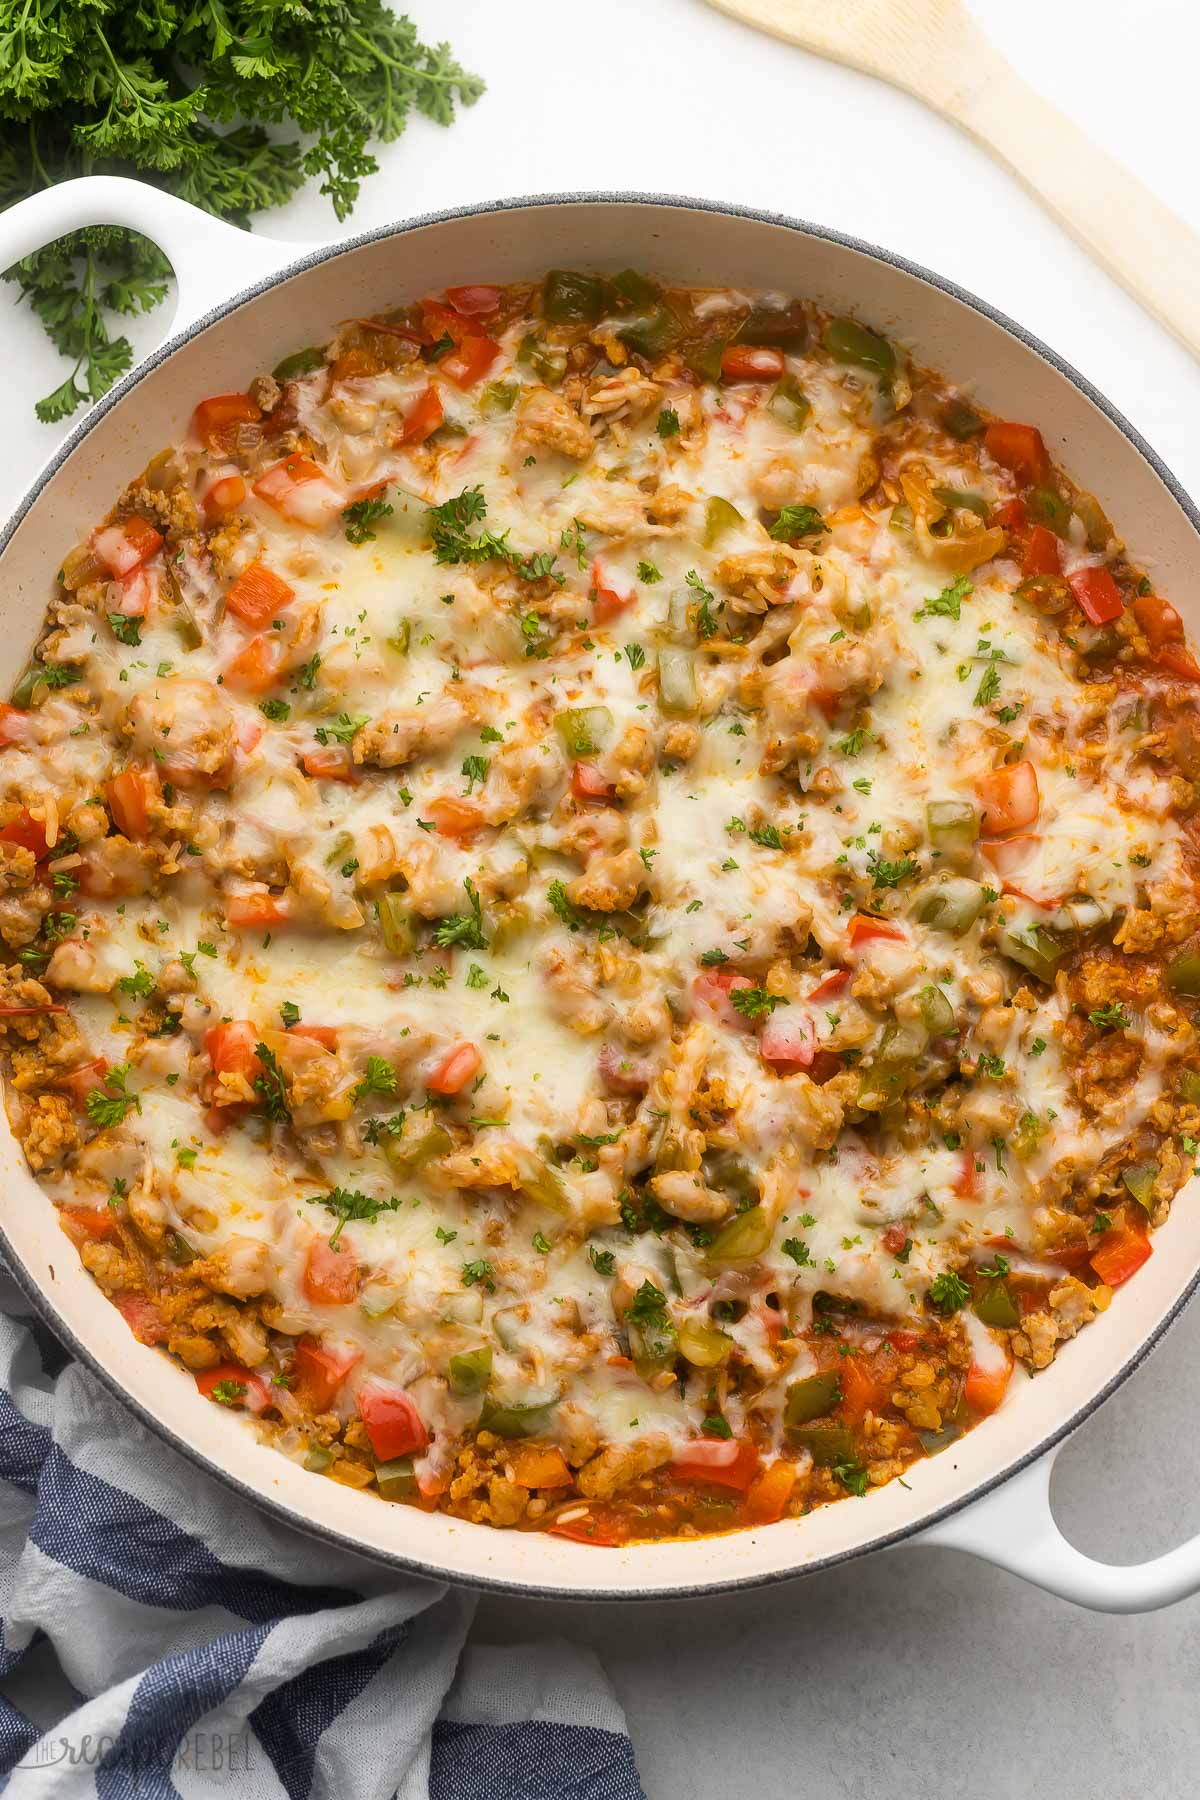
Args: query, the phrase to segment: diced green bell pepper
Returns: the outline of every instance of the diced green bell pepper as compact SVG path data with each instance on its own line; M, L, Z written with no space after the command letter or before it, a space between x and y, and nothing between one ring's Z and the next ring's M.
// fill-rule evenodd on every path
M1028 511L1035 521L1045 526L1061 538L1069 529L1071 510L1067 503L1057 491L1049 487L1037 487L1026 493L1024 497Z
M980 823L978 810L971 802L953 799L931 801L926 804L927 827L932 847L941 854L954 857L971 855L979 837Z
M481 1392L487 1385L492 1371L493 1355L491 1347L485 1345L471 1351L451 1355L448 1365L448 1373L451 1389L456 1395L469 1396Z
M841 1384L835 1372L813 1374L790 1384L787 1389L784 1413L785 1426L792 1428L804 1425L831 1412L841 1399Z
M297 351L283 358L275 367L272 372L274 379L283 382L314 372L323 366L325 360L323 351L320 347L310 346Z
M985 421L975 408L959 398L953 398L944 403L940 412L940 421L945 429L960 442L982 434L985 428Z
M182 1235L172 1229L168 1229L165 1234L165 1241L172 1259L177 1265L185 1266L195 1260L198 1253Z
M333 1459L331 1451L324 1446L312 1445L305 1456L303 1466L308 1472L321 1473L327 1470Z
M497 381L486 385L482 391L479 401L479 411L484 418L495 418L511 412L521 391L517 383Z
M789 1429L789 1439L793 1446L808 1450L817 1465L829 1467L852 1463L855 1458L855 1447L852 1433L845 1427L805 1425Z
M669 1315L665 1311L642 1318L626 1320L626 1328L635 1369L642 1379L648 1379L674 1363L679 1352L678 1330Z
M559 1395L542 1400L529 1402L506 1402L490 1397L485 1399L479 1421L479 1428L509 1439L538 1435L548 1429Z
M918 1002L922 1022L930 1037L944 1036L956 1030L957 1022L953 1007L940 987L930 984L921 989L918 995Z
M1154 1201L1153 1190L1159 1174L1159 1165L1152 1163L1144 1163L1127 1168L1123 1173L1123 1184L1134 1200L1148 1213L1152 1212Z
M893 348L886 339L850 318L842 317L829 320L822 331L822 341L826 349L836 362L844 365L865 367L875 372L883 381L890 381L896 370L896 356Z
M989 503L982 495L976 492L941 486L936 486L931 489L934 498L942 505L952 510L965 510L971 512L986 522L991 510Z
M1168 965L1164 974L1165 985L1174 992L1189 997L1200 997L1200 947L1194 946L1178 954Z
M545 344L533 334L528 334L519 345L515 360L519 365L532 368L542 381L551 386L557 385L566 374L567 362L566 352L559 347Z
M453 1147L453 1141L444 1127L435 1123L423 1132L410 1138L399 1139L381 1134L385 1157L394 1173L401 1177L410 1176L432 1161L449 1153Z
M613 325L613 333L627 348L651 361L658 359L677 342L680 334L680 323L676 315L660 303L639 314L619 317Z
M1020 1310L1012 1291L1003 1279L989 1280L973 1301L973 1310L978 1318L986 1325L997 1328L1012 1328L1020 1323Z
M706 1253L709 1261L717 1263L751 1261L763 1255L769 1246L772 1234L771 1219L763 1207L758 1205L732 1218L720 1227Z
M659 704L662 713L675 717L691 717L698 711L699 701L693 655L686 649L660 649L657 657Z
M402 894L387 892L380 896L378 903L378 914L381 931L386 949L393 955L410 955L415 948L416 940L413 916Z
M1021 1115L1009 1138L1009 1147L1020 1161L1027 1160L1036 1153L1048 1129L1048 1123L1040 1118L1033 1111L1027 1111Z
M968 878L942 873L920 884L913 892L909 915L920 923L961 937L973 926L983 910L985 902L982 886Z
M1066 952L1067 946L1059 942L1045 927L1034 925L1020 931L1007 930L1002 933L999 944L1002 953L1045 982L1052 983L1059 964ZM1200 957L1197 961L1197 979L1200 983ZM1195 990L1200 993L1200 985Z
M571 270L556 269L547 272L542 289L542 314L550 322L566 324L596 323L603 315L609 303L608 285L598 277Z
M1200 1072L1192 1070L1183 1070L1179 1079L1178 1090L1180 1098L1191 1105L1200 1105Z
M803 350L809 338L809 321L802 302L792 301L781 307L760 304L754 305L734 334L733 341L741 344L775 347L795 351Z
M374 1465L376 1484L380 1496L387 1501L401 1501L414 1498L418 1490L412 1456L404 1456L380 1463L377 1459Z
M743 522L743 515L731 502L721 496L714 496L709 499L706 507L705 522L702 540L704 547L711 549L728 530Z
M733 1341L726 1333L692 1318L681 1323L678 1332L678 1349L688 1363L699 1368L710 1368L719 1366L727 1360L733 1350Z
M803 430L812 414L812 406L794 376L787 374L778 383L767 403L767 410L779 423L797 432Z
M604 747L613 729L613 715L607 707L601 706L565 709L554 717L554 725L570 756L576 759L595 755Z

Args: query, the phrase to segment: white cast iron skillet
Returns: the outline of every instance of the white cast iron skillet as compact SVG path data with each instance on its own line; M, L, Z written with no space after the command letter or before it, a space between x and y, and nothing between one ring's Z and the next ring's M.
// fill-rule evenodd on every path
M518 200L440 214L304 253L230 229L146 185L93 177L38 195L0 216L0 269L78 225L121 224L143 231L170 255L182 295L172 337L89 414L34 485L0 540L0 691L7 692L34 642L62 552L85 534L153 453L181 437L198 397L239 388L294 348L325 340L339 320L400 304L449 285L535 278L549 266L640 267L679 282L784 289L839 312L852 311L894 336L920 362L973 387L981 403L1005 417L1036 422L1062 465L1105 506L1190 625L1200 633L1200 514L1135 430L1074 371L1017 326L945 281L874 248L794 220L685 199L604 195ZM1200 1538L1140 1567L1110 1567L1084 1557L1058 1533L1047 1502L1051 1467L1060 1444L1147 1354L1200 1281L1200 1187L1194 1180L1178 1198L1147 1266L1036 1381L1017 1380L1001 1412L897 1483L798 1520L708 1540L601 1549L539 1534L501 1532L386 1503L305 1472L257 1441L241 1418L200 1398L192 1378L155 1350L140 1345L80 1264L0 1119L0 1240L10 1267L54 1331L157 1434L242 1494L313 1536L424 1574L530 1595L612 1599L703 1594L791 1577L900 1541L952 1546L981 1556L1082 1604L1124 1612L1162 1606L1200 1588Z

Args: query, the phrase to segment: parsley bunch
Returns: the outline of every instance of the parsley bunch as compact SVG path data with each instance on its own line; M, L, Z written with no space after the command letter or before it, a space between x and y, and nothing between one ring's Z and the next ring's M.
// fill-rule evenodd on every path
M368 144L398 139L412 110L448 126L458 103L473 105L484 85L454 60L447 45L422 43L414 24L379 0L222 0L157 0L135 8L110 0L0 0L0 209L61 180L96 172L144 176L217 216L239 224L290 197L310 177L318 177L340 220L349 215L364 177L378 168ZM89 228L35 253L9 270L58 349L74 365L68 378L36 407L43 421L59 420L101 396L132 364L131 344L111 331L112 317L146 311L163 300L171 268L153 244L121 228ZM283 125L303 135L304 142L264 129Z

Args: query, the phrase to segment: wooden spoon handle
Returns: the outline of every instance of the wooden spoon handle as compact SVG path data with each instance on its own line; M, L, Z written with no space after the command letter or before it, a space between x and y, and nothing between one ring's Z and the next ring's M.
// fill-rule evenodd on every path
M970 85L937 97L945 114L993 151L1025 184L1108 272L1200 358L1200 238L1162 201L1049 102L1033 91L989 45L986 69L972 68Z

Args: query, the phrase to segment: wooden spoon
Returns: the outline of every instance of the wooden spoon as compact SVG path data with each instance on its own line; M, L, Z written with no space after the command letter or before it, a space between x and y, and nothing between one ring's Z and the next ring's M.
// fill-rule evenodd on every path
M1031 190L1106 270L1196 355L1200 357L1200 238L1148 189L1019 76L981 32L961 0L709 0L723 12L806 49L879 78L925 101L992 151Z

